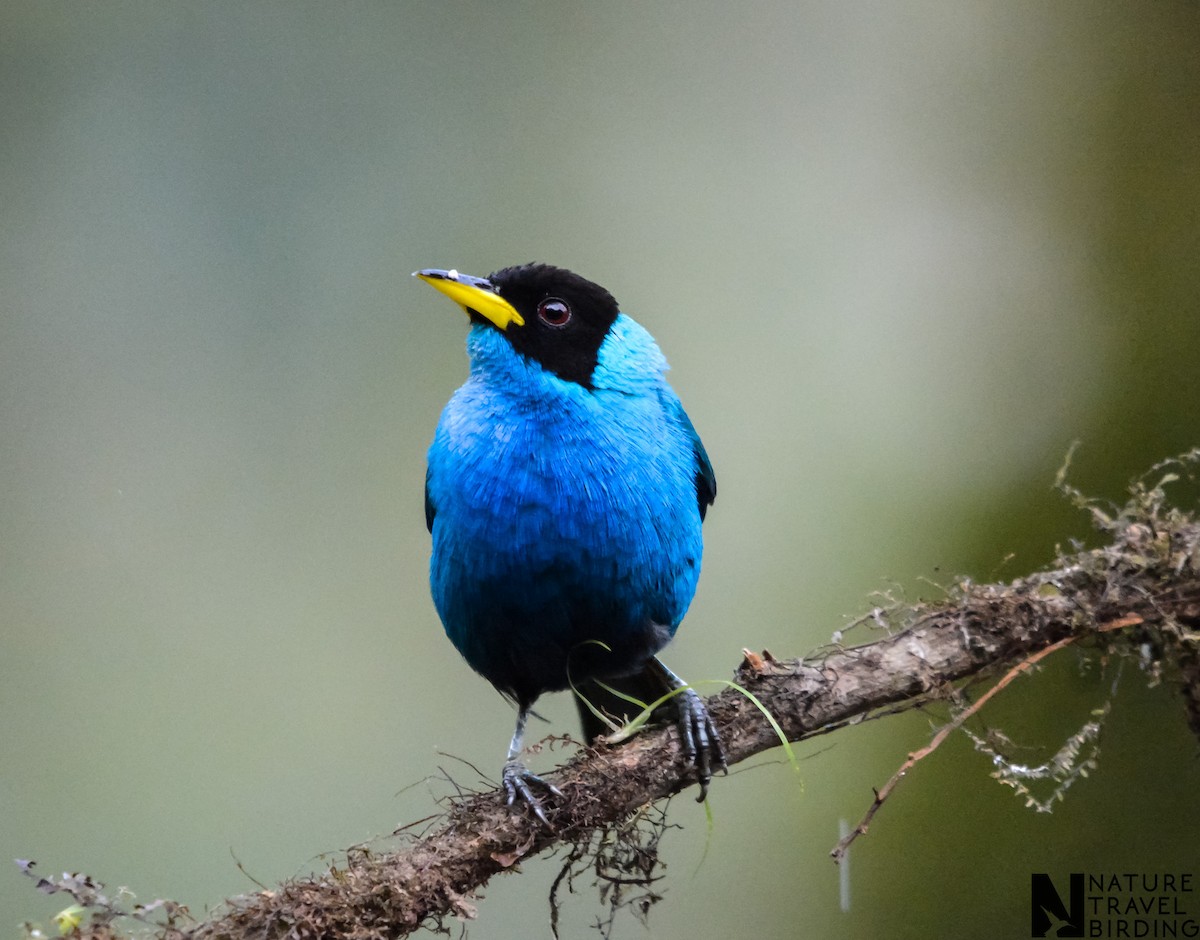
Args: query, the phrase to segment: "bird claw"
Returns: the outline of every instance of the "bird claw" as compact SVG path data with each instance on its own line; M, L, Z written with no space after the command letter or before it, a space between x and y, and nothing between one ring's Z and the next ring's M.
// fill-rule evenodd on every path
M708 787L714 768L728 774L726 761L720 736L700 696L691 688L683 690L677 697L678 703L677 724L684 758L695 766L700 788L697 802L702 802L706 799Z
M563 797L562 791L553 784L539 776L528 771L519 760L510 760L503 766L502 783L507 795L507 805L513 806L518 797L527 805L538 819L546 826L550 825L543 808L542 801L531 791L531 785L542 787L553 796Z

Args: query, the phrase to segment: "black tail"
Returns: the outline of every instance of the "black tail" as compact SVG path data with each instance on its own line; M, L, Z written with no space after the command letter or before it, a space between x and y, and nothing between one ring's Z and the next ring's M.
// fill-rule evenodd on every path
M590 743L612 731L597 717L580 696L618 724L623 724L642 711L642 707L619 697L599 685L597 680L590 679L576 684L577 693L576 700L585 739ZM643 670L627 676L600 680L607 686L648 705L654 702L672 688L663 678L661 672L653 668L651 659Z

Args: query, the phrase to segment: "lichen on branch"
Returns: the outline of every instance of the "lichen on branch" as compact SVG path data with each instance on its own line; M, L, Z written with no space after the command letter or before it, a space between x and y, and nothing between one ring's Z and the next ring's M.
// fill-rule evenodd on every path
M1100 547L1063 554L1052 566L1008 583L978 584L963 580L937 603L877 607L863 623L881 636L857 647L836 643L795 660L778 660L766 653L745 655L734 680L766 708L789 741L799 741L940 699L952 699L959 709L983 683L1070 644L1134 656L1151 674L1180 683L1191 727L1200 738L1200 529L1193 512L1179 508L1166 499L1168 486L1193 477L1200 458L1199 450L1159 465L1133 484L1126 505L1107 507L1086 498L1060 478L1060 489L1091 516L1105 540ZM402 847L386 851L357 850L324 872L231 900L204 922L181 924L177 917L159 928L166 940L281 940L288 938L391 940L420 928L476 916L474 893L497 874L515 871L519 860L561 847L571 876L592 846L606 846L605 865L624 857L647 891L609 893L653 902L656 873L638 839L657 839L661 831L630 823L647 819L647 807L695 784L694 774L681 758L674 728L648 729L620 747L586 748L549 776L564 796L547 805L550 827L506 806L502 790L462 796L420 837L401 832ZM776 730L748 696L729 688L707 700L732 765L780 744ZM80 936L108 940L116 935L112 916L81 925Z

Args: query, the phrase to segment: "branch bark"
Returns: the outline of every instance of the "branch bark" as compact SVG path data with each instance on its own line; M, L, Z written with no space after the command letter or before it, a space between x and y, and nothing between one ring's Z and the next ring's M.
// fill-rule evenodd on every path
M749 653L734 677L767 708L790 741L800 741L872 717L912 708L934 699L961 696L961 681L991 676L1059 643L1123 645L1125 650L1152 648L1161 662L1179 667L1194 729L1200 734L1196 628L1200 623L1200 526L1175 513L1165 523L1156 504L1153 518L1108 522L1109 545L1062 560L1054 567L1007 584L958 584L942 603L873 611L864 623L878 628L882 638L850 649L836 645L797 660L781 661ZM598 831L613 830L645 806L693 785L694 777L681 761L674 729L644 732L622 746L585 749L549 777L565 795L547 806L551 828L542 827L527 813L509 811L499 790L457 800L431 831L396 852L350 853L345 863L321 874L233 900L208 921L196 924L168 923L161 931L173 940L271 940L286 938L396 938L449 916L474 917L471 895L493 876L530 857L559 845L579 846ZM776 733L748 696L730 688L707 701L733 764L780 744ZM115 937L113 917L102 917L82 929L85 936Z

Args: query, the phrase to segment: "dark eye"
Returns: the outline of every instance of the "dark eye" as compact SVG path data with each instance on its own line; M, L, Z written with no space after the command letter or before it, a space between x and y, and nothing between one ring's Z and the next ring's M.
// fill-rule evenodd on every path
M572 313L568 304L563 300L556 298L547 298L538 304L537 313L540 320L548 326L559 328L566 326L571 319Z

